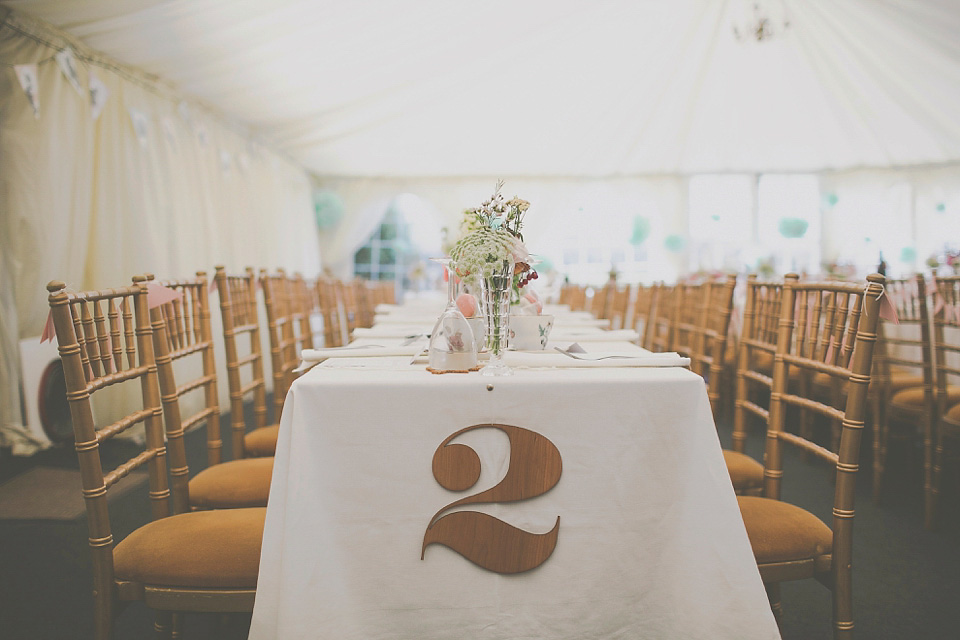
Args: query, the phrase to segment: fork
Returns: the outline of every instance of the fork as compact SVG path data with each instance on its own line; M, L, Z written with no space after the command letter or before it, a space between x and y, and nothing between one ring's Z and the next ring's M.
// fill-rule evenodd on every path
M554 347L554 350L571 358L584 361L598 361L608 359L622 359L624 358L631 359L637 356L625 355L611 355L595 357L591 357L569 352L558 347Z

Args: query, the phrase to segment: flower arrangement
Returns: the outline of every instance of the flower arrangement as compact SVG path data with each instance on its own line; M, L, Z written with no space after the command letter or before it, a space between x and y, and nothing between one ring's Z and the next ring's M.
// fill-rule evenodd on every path
M476 286L479 277L506 259L511 257L514 263L512 300L515 304L520 302L522 289L539 277L536 271L532 268L530 255L524 244L522 233L523 218L530 205L528 201L516 197L506 200L501 192L504 183L501 179L497 184L494 194L479 207L465 210L460 228L463 235L450 252L458 276L469 285Z
M494 194L477 208L466 210L461 228L465 233L452 248L450 255L455 273L465 284L482 292L483 312L486 325L486 346L492 356L483 370L484 375L509 375L509 368L502 363L501 356L509 338L509 317L511 301L520 301L520 290L538 276L532 267L530 255L524 244L522 233L523 219L531 203L517 197L507 200L502 194L503 180L497 182ZM462 301L458 300L458 307L468 306Z

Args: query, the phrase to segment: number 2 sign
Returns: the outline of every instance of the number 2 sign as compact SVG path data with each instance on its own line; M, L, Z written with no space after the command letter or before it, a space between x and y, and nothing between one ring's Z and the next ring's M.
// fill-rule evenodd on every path
M461 511L440 515L455 507L471 504L515 502L534 498L544 494L557 484L561 476L562 462L559 451L551 441L540 434L520 427L497 424L479 424L462 429L447 437L436 450L432 463L433 475L441 486L451 491L466 491L475 485L479 478L481 467L479 456L471 447L450 441L467 432L484 428L497 428L508 436L510 447L509 467L503 479L494 487L449 503L434 515L425 532L421 556L422 560L427 546L436 543L449 547L480 567L501 574L521 573L538 567L550 557L555 548L559 532L559 515L552 530L543 534L530 533L487 514L475 511Z

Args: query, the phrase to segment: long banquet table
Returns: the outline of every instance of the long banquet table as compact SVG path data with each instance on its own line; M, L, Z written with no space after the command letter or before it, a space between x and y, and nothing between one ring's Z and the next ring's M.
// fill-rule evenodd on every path
M662 638L779 639L726 470L702 379L682 367L566 367L565 356L543 354L545 365L516 367L513 377L487 378L476 373L432 375L408 356L328 359L294 382L284 405L264 534L257 594L250 636L253 640L310 638L353 639ZM519 460L511 458L509 430L493 427L470 430L452 440L472 447L480 461L480 478L469 490L445 490L432 473L433 454L453 433L474 425L510 425L534 432L551 441L562 459L562 473L553 488L526 501L468 505L468 510L482 512L535 535L556 530L556 548L538 567L521 573L501 574L482 568L442 543L423 547L427 527L448 504L496 485ZM643 354L634 344L580 341L587 350L612 348Z

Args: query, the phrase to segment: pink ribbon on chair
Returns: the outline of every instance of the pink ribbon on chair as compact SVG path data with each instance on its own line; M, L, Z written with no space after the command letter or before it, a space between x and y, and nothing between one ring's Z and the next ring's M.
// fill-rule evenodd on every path
M46 319L40 341L42 343L48 341L52 341L56 336L55 327L52 314L52 310L50 310Z
M182 298L183 294L182 292L160 285L154 282L147 282L147 305L149 310L177 299Z

